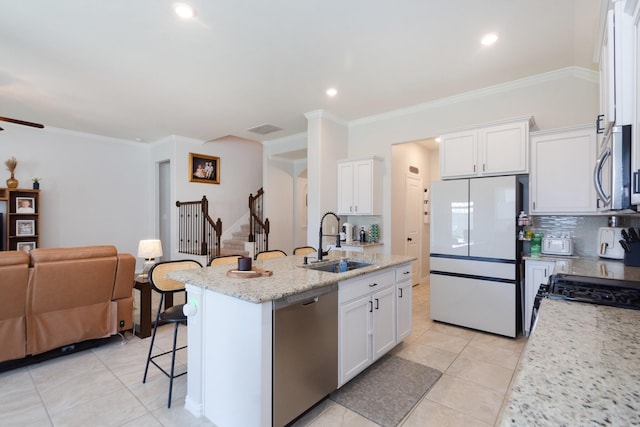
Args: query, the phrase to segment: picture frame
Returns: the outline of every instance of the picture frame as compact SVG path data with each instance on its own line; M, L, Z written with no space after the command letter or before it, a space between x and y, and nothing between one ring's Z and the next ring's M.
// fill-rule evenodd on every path
M220 184L220 157L191 153L189 153L189 181L193 182L213 184Z
M19 251L22 251L28 253L32 250L36 248L36 241L27 241L23 242L17 242L17 247L15 248Z
M16 236L35 236L35 220L16 220Z
M35 198L27 197L16 197L16 213L24 213L31 214L35 213Z

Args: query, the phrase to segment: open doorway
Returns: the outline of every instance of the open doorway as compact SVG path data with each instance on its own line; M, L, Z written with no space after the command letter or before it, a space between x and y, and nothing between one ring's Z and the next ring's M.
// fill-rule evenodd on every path
M401 143L392 145L391 186L391 253L398 254L404 254L417 257L417 261L413 264L415 284L427 279L429 274L429 254L430 250L429 241L429 191L431 181L439 179L439 154L438 145L434 137L423 140ZM417 215L415 209L419 209Z

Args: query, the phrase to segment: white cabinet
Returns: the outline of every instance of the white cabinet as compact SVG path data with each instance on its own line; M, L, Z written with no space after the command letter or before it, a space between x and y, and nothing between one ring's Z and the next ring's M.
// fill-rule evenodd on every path
M615 124L623 125L632 123L634 114L634 62L635 55L634 46L635 35L633 18L630 13L625 12L625 0L611 0L607 14L601 17L600 49L600 110L602 117L601 126L605 132Z
M396 309L395 296L396 292L395 269L387 269L383 271L339 282L339 386L343 385L392 348L396 345Z
M633 205L640 205L640 1L635 0L635 5L633 1L628 1L630 11L633 15L633 23L632 50L634 53L635 62L633 66L633 90L628 90L633 99L633 103L636 113L632 122L632 179L633 177L631 197Z
M380 215L382 211L382 160L374 157L366 159L338 161L338 215Z
M597 197L593 183L593 173L596 160L597 139L594 127L590 124L582 126L550 131L531 133L531 172L529 177L530 193L530 214L573 214L578 213L589 214L597 212Z
M525 262L525 305L523 315L523 326L524 334L528 337L530 330L532 313L534 301L540 285L548 282L548 278L553 272L555 262L532 260L527 259Z
M441 136L440 149L440 169L442 178L452 178L515 174L528 172L528 155L529 129L533 122L532 117L526 117L503 122L446 133Z
M411 264L406 264L396 268L396 288L397 314L396 335L398 343L411 334L412 326L412 271Z

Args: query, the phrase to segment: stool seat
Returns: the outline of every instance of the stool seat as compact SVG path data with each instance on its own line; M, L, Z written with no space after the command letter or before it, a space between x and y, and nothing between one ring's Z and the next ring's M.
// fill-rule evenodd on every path
M170 307L160 314L160 320L166 322L187 322L187 316L183 312L183 308L185 304L180 304Z

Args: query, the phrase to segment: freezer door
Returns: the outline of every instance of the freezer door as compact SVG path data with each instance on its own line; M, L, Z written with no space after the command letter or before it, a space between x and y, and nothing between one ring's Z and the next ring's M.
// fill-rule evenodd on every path
M468 224L469 200L468 194L469 186L469 179L441 181L431 182L431 202L430 247L431 253L464 256L468 255L469 230Z
M505 259L515 259L516 253L516 224L517 194L516 190L517 182L515 176L496 177L475 179L470 179L469 218L469 255L475 257L481 257Z

